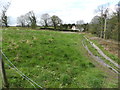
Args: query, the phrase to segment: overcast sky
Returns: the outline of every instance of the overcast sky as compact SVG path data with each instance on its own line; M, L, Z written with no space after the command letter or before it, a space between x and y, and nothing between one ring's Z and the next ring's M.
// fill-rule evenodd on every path
M86 21L86 23L91 21L91 20L95 15L96 14L95 11L99 5L109 3L110 8L113 9L114 9L115 4L116 4L120 1L118 0L11 0L11 4L7 12L7 15L11 17L12 24L15 24L16 18L17 17L21 15L23 15L28 12L32 10L36 13L37 17L41 18L40 17L41 15L45 13L48 13L50 16L55 15L59 16L63 21L65 23L74 23L78 20L84 20L85 23Z

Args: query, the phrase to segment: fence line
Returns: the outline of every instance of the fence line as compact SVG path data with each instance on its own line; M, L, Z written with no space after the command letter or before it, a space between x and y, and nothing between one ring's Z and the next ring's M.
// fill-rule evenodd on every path
M15 71L21 76L31 83L32 87L33 85L35 89L36 87L35 88L34 84L40 88L43 89L43 87L39 85L31 79L29 78L18 69L8 58L2 51L1 49L2 56L3 55L9 63L13 66ZM9 66L11 67L10 64Z
M27 79L25 79L29 82L30 82L31 85L35 88L36 88L34 84ZM9 65L10 64L5 63L9 68L14 68ZM18 72L17 72L22 78L26 78ZM14 70L16 71L15 68Z

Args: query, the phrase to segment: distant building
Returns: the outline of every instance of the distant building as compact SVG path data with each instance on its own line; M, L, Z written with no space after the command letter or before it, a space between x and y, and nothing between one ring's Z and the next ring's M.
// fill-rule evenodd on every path
M73 30L77 30L81 32L84 31L84 28L82 28L78 29L76 26L72 26L71 30L72 29Z
M72 30L76 30L76 26L72 26Z

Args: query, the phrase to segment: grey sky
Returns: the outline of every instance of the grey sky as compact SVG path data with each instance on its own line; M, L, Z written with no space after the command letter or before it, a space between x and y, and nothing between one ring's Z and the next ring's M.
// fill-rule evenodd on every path
M45 13L48 13L50 16L55 15L59 16L63 21L65 23L74 23L78 20L84 20L86 22L90 22L92 18L96 15L95 10L99 5L108 3L110 4L109 6L111 9L112 11L115 7L114 6L120 1L118 0L11 0L11 5L8 10L7 15L11 17L10 21L12 21L11 24L15 24L16 22L16 18L21 15L23 15L28 12L32 10L35 12L38 18L38 20L40 20L40 16ZM2 1L4 0L0 0Z

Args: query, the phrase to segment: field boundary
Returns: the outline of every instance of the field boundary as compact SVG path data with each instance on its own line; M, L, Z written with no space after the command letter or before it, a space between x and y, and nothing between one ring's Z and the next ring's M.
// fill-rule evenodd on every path
M98 51L99 54L109 61L113 64L118 68L120 67L118 64L109 57L103 53L103 51L96 45L84 36L84 37L92 46L94 48Z
M5 58L11 65L12 66L8 65L9 68L13 68L16 72L17 73L23 78L25 79L37 90L36 86L42 89L43 89L43 87L39 85L34 81L28 77L19 70L8 58L5 54L1 51L2 54Z
M92 58L104 66L105 66L114 71L115 73L119 74L119 72L115 69L109 65L104 62L100 57L93 55L93 53L88 49L87 44L86 46L82 40L82 44L83 46L88 52Z
M82 44L84 48L87 50L91 57L95 60L100 63L104 66L108 67L110 69L117 73L117 74L119 74L119 72L111 66L105 63L104 60L101 59L99 56L95 56L95 55L93 55L93 53L89 50L89 48L87 47L87 45L84 44L84 40L82 40ZM102 50L100 50L100 48L98 47L94 43L89 40L85 36L83 36L85 40L87 40L92 45L93 48L95 48L98 51L99 54L106 59L109 60L109 59L112 60L114 62L112 59L109 58L108 56L107 56L102 52ZM115 63L116 66L118 68L119 71L119 65L117 63ZM113 65L114 63L111 62ZM106 57L104 57L105 55ZM98 50L99 50L99 51ZM102 54L102 55L101 54ZM107 58L106 58L107 57Z
M48 28L41 28L37 30L47 30L45 29L52 31L59 31L72 32L81 32L79 30L75 30L67 29L68 30L64 29L60 29Z

